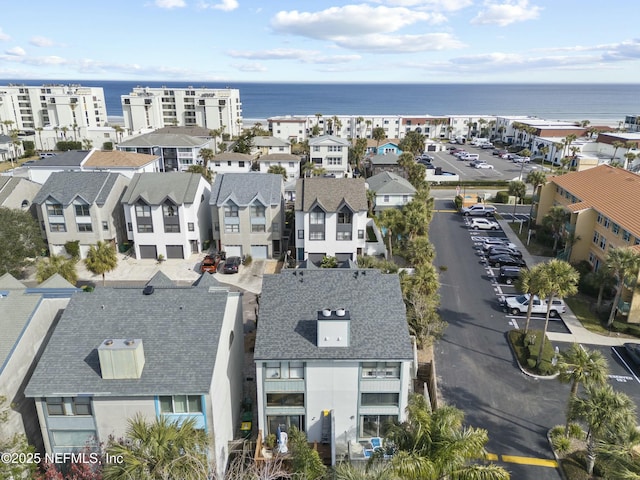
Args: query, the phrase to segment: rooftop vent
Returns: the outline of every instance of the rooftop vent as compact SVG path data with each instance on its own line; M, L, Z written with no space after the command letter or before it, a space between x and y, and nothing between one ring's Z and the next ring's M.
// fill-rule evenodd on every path
M343 308L340 308L336 310L336 316L340 317L344 317L346 312L347 311Z
M331 316L331 310L327 308L326 308L322 310L322 316L327 317Z
M143 290L143 294L146 295L152 295L154 292L154 286L150 285L147 285Z

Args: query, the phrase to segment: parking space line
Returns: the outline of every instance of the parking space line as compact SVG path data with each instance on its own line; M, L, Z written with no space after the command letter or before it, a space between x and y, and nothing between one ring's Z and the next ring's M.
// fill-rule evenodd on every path
M638 383L640 383L640 380L635 374L631 368L625 360L624 360L615 347L611 347L613 351L620 361L624 364L627 369Z

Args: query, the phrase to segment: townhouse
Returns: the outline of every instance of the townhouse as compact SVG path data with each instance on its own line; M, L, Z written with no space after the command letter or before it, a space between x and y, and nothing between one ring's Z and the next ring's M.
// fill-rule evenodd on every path
M253 158L251 155L234 152L221 152L214 156L213 160L209 163L209 168L216 173L247 173L251 171L253 162Z
M257 136L252 139L252 155L255 157L259 157L263 155L276 154L291 154L291 143L288 141L277 137L269 136Z
M208 139L181 134L170 134L148 133L126 139L117 146L117 150L128 152L133 152L156 156L160 158L160 170L164 172L179 171L185 171L192 165L202 164L202 160L199 155L202 148L212 148L212 140Z
M385 423L392 420L404 421L411 380L415 372L413 343L409 334L398 276L374 270L347 269L297 269L264 276L260 306L260 320L257 327L254 357L256 368L258 426L264 436L279 431L289 431L293 426L305 432L309 441L330 445L332 453L332 463L349 452L363 459L360 441L382 436Z
M540 188L539 202L536 213L536 222L539 224L552 207L561 206L566 212L567 218L564 228L565 234L573 234L575 241L567 246L558 256L572 263L588 261L596 271L604 264L608 251L613 248L631 247L640 251L640 213L633 205L633 201L640 196L640 176L620 168L615 168L608 165L600 165L590 169L549 178L547 183ZM634 283L632 287L625 289L618 307L620 312L627 314L629 322L640 323L640 292Z
M252 172L250 173L227 173L217 175L211 191L210 201L213 230L213 238L218 250L225 251L227 256L235 256L250 255L254 258L277 258L285 247L284 224L285 220L283 176L275 174Z
M308 260L318 265L324 256L336 257L338 261L353 260L358 256L366 254L366 232L369 222L367 215L368 204L364 179L312 177L298 179L295 204L296 246L296 257L298 261Z
M239 423L242 394L243 336L242 321L242 294L223 287L210 275L205 273L193 286L178 287L159 271L144 288L100 288L90 294L80 293L73 295L50 338L25 390L25 395L34 400L46 453L72 452L106 443L111 439L125 439L129 420L138 414L149 422L164 417L172 421L194 419L196 428L204 430L210 439L208 454L219 478L223 477L229 453L229 444Z
M3 176L0 176L0 207L5 207L15 209L21 209L25 210L32 208L33 200L41 188L40 184L31 181L24 178Z
M351 144L348 140L331 135L324 135L309 139L310 159L314 167L321 168L325 170L327 174L336 176L338 178L346 177L350 176L350 168L348 158L348 152Z
M125 128L132 132L139 133L174 125L191 127L197 125L210 130L222 129L233 138L241 133L242 119L242 106L239 89L227 88L223 89L195 88L191 87L183 88L163 87L159 88L141 87L136 87L128 94L121 97Z
M260 156L256 161L259 172L267 173L272 166L276 166L284 168L286 172L286 178L284 184L284 189L285 199L290 202L295 200L296 183L300 176L302 156L290 154L270 154Z
M65 171L52 173L33 200L43 235L47 241L50 253L58 255L66 253L65 246L67 242L79 241L80 257L85 258L90 246L100 241L120 245L126 242L125 224L119 200L129 181L126 177L116 173L102 172L83 172Z
M127 238L134 243L135 256L140 259L177 258L185 259L194 253L203 251L205 242L211 238L211 217L209 211L210 184L199 174L183 172L171 173L145 173L135 174L122 197L121 202L127 227Z
M7 418L2 420L2 433L10 438L14 435L25 435L31 444L38 447L42 446L39 426L32 401L24 397L24 388L31 372L39 358L41 346L60 311L65 308L73 294L79 290L57 274L34 287L28 287L7 273L0 277L0 329L2 336L0 343L0 397L5 397L7 402Z

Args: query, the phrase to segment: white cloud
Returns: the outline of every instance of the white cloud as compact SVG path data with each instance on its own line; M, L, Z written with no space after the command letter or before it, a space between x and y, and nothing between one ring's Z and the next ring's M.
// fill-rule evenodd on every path
M228 52L229 55L235 58L255 59L266 60L298 60L303 63L314 64L329 64L346 63L359 60L362 56L358 55L323 55L320 51L314 50L280 49L273 49L271 50L249 51L239 51L233 50Z
M32 45L39 47L48 47L53 45L53 41L50 39L45 37L39 36L35 36L30 39L29 43Z
M454 11L462 9L472 5L474 0L373 0L374 2L393 6L410 7L414 7L427 10L448 11Z
M22 48L18 46L5 50L5 54L13 56L19 56L21 57L26 55L26 51Z
M0 27L0 41L9 41L11 37L7 34L4 33Z
M155 4L157 7L165 9L182 8L186 6L186 4L184 0L155 0Z
M237 64L231 64L231 66L242 72L265 72L268 70L265 66L261 64L256 62L257 63Z
M335 43L343 47L356 50L383 53L410 53L462 48L466 46L449 33L432 33L431 34L413 35L383 35L377 34L365 35L353 38L348 37L334 38Z
M496 24L500 26L506 26L518 22L537 19L542 8L534 5L529 5L529 0L508 0L504 3L496 3L492 0L488 0L484 2L485 10L481 11L471 21L472 24L478 24L482 25L491 24Z
M434 24L445 22L446 18L438 13L419 12L400 7L396 8L390 8L383 6L374 7L364 4L358 5L347 5L340 7L333 7L317 12L279 11L272 20L271 25L274 30L281 33L287 33L317 39L333 40L337 37L356 37L362 35L393 32L418 22L428 22Z
M224 11L231 11L236 9L240 6L237 0L222 0L222 2L213 6L214 9L218 9Z

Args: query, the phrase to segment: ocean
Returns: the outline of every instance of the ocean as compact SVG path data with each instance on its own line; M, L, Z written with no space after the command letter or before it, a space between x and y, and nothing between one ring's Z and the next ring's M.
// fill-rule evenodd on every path
M589 121L593 124L617 125L628 115L640 115L640 84L445 84L315 83L248 83L236 82L214 83L188 82L40 80L0 80L0 84L15 83L29 85L40 85L53 83L103 87L108 116L122 117L121 96L130 93L134 87L181 87L239 88L244 119L263 119L278 115L312 115L316 113L328 115L527 115L552 120Z

